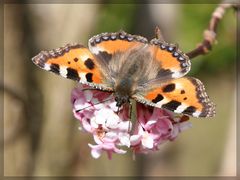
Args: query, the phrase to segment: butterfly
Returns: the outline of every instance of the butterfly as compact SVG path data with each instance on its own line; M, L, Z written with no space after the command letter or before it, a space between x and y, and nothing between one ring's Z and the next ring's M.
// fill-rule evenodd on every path
M201 81L192 77L184 77L190 70L191 64L189 58L176 45L168 43L158 38L155 38L149 41L144 37L137 35L132 35L122 31L110 33L103 33L96 35L89 39L87 48L80 44L67 44L66 46L48 51L42 51L32 59L33 63L43 69L90 86L95 89L105 91L112 92L115 98L116 106L120 107L126 103L128 103L130 99L134 99L138 102L151 106L159 108L164 108L171 111L195 117L211 117L215 115L215 106L210 100Z

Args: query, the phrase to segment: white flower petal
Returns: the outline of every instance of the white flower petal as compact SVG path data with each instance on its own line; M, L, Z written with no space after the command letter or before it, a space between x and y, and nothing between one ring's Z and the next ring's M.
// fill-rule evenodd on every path
M102 150L100 149L92 149L91 152L92 157L96 159L100 157L101 156Z
M119 138L121 145L126 145L124 146L130 147L130 143L131 145L130 140L130 135L128 134L119 134Z
M117 108L116 103L115 101L110 103L109 102L109 106L115 113L118 109L118 106Z
M98 123L96 121L96 117L94 117L90 119L90 124L93 128L97 129L95 128L98 128Z
M128 131L132 129L132 122L130 121L121 121L118 126L119 130L124 131Z
M143 128L143 125L140 125L139 123L138 128L138 134L139 134L143 135L145 132Z
M151 137L146 131L143 136L141 141L143 146L149 149L153 148L153 145L154 141L152 137L151 139Z
M105 124L106 120L106 115L107 117L106 113L107 115L107 110L106 109L102 109L100 110L95 112L96 123L99 124Z
M91 102L94 104L94 108L98 110L100 110L104 108L106 108L103 103L95 103Z
M98 135L94 134L93 136L94 140L98 145L102 145L103 144L102 139L100 139Z
M106 107L101 109L100 110L95 112L96 122L99 124L105 125L108 128L117 128L119 120L120 120L117 114L116 114L110 109Z
M116 153L121 154L125 154L127 151L126 150L118 149L114 149Z
M97 124L105 124L106 119L102 116L96 116L96 120L95 120Z
M140 144L141 139L141 135L132 135L130 138L131 145L133 145L133 146L138 144L139 142Z
M88 145L91 149L91 153L92 157L96 159L100 157L102 152L102 150L101 146L97 145L93 145L89 143Z
M104 138L109 138L107 139L114 140L118 138L116 137L118 137L116 132L113 132L111 131L106 133Z
M94 127L90 124L89 123L87 119L85 118L83 118L82 121L82 125L85 131L90 132L92 132L92 127Z
M118 116L114 113L113 112L107 115L108 117L107 118L106 125L108 128L115 129L118 127L119 120L120 120Z
M154 120L150 120L145 124L148 126L149 126L156 123L158 121Z

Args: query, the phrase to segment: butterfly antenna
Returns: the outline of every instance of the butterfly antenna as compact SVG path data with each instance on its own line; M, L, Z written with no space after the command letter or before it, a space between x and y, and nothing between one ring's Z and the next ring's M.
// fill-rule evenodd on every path
M94 104L81 109L75 111L78 112L79 112L83 110L94 106L111 100L115 97L113 97L108 99L107 99L100 102Z
M132 119L132 102L128 103L130 104L129 111L129 117L131 121Z

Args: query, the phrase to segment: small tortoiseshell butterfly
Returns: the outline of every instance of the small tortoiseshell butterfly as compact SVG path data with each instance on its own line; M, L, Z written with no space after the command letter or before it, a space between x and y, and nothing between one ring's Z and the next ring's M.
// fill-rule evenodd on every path
M195 117L211 117L215 115L215 105L210 101L200 80L192 77L182 77L189 72L191 64L189 59L176 45L167 43L162 40L154 38L150 42L145 38L140 36L128 34L123 31L112 33L102 33L91 38L88 45L89 49L79 44L68 44L63 47L49 51L42 51L32 59L35 64L41 68L55 73L67 78L86 84L96 89L106 91L113 92L116 100L116 104L119 108L125 103L129 102L130 98L142 103L159 108L164 108L172 111L176 113L181 113Z

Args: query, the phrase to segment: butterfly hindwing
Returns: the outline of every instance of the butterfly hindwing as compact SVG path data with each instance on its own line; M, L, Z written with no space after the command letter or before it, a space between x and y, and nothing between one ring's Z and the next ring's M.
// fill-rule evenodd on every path
M209 99L206 93L203 85L200 80L190 77L182 77L184 78L175 79L164 82L159 87L149 90L142 94L138 93L134 98L138 101L153 106L160 108L164 108L172 111L177 113L181 113L193 116L194 117L211 117L215 115L215 106Z
M35 64L41 68L55 73L69 79L75 80L84 84L87 84L93 87L100 89L104 89L108 90L109 88L104 86L104 78L98 64L96 59L88 49L83 46L79 44L69 44L60 48L49 51L43 51L33 58L31 59Z

